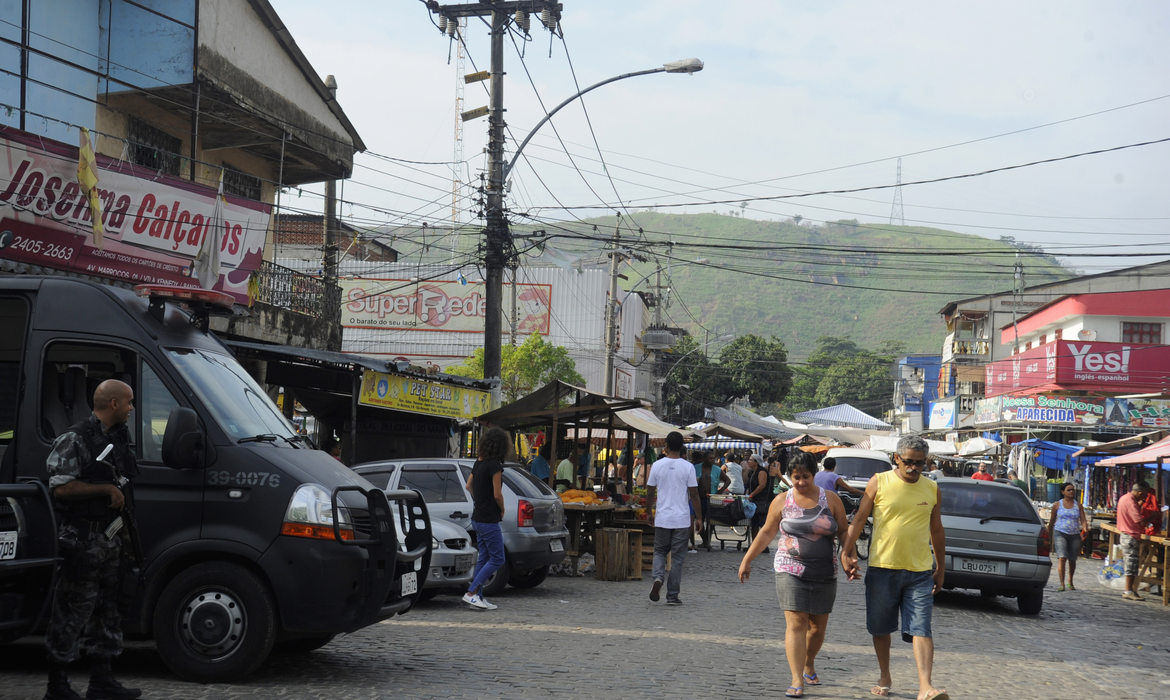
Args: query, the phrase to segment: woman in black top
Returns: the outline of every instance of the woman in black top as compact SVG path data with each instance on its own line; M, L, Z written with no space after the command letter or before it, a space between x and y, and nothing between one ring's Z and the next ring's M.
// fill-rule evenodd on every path
M505 510L502 489L502 474L505 460L511 448L511 436L502 429L492 428L479 441L478 456L466 485L473 498L472 527L477 534L477 546L479 553L473 580L463 601L476 610L492 610L497 608L482 597L482 585L505 563L505 551L500 524Z
M752 454L747 460L753 470L750 476L745 477L745 491L749 498L756 506L756 512L752 519L751 525L753 538L757 536L765 523L772 495L770 477L767 467L763 466L758 455ZM770 549L766 546L762 553L769 553Z

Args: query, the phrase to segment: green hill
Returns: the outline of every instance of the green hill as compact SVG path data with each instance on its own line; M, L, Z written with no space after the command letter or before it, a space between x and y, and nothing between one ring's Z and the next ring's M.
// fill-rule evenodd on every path
M713 336L726 333L774 335L785 342L793 359L807 357L820 335L848 336L861 347L876 348L885 341L901 341L909 352L939 352L947 330L937 311L948 301L1012 288L1016 252L1020 252L1027 285L1069 278L1072 273L1035 249L1021 251L1011 243L932 228L893 226L842 221L812 226L791 221L760 221L723 214L675 215L638 211L622 220L623 245L632 239L650 254L672 251L671 276L674 302L667 312L672 322L687 328L702 343L709 329ZM616 217L604 217L564 226L599 238L612 235ZM627 288L655 268L653 258L627 273ZM573 247L566 238L549 243L562 249ZM637 285L638 290L649 290L653 278ZM592 243L581 248L597 250L601 243Z

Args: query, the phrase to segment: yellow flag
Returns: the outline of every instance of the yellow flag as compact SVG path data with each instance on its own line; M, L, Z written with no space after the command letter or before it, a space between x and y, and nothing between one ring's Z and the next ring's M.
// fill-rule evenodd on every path
M84 195L88 199L92 219L94 243L99 250L103 249L104 242L103 238L104 232L99 195L96 186L99 180L96 168L96 158L90 140L89 129L80 126L80 140L78 170L78 182Z

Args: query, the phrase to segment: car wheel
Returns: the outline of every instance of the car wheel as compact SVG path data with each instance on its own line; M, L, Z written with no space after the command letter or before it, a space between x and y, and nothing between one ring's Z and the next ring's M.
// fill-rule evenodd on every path
M203 683L236 681L248 676L260 666L273 648L276 634L275 606L265 584L252 572L241 566L225 562L209 562L181 571L164 589L155 611L153 629L157 649L164 663L175 673L186 680Z
M1042 608L1043 600L1043 589L1040 590L1020 592L1017 597L1017 603L1020 614L1031 615L1039 614Z
M487 596L493 596L498 594L504 590L511 575L511 566L505 558L504 564L491 575L485 582L482 587L482 595Z
M538 586L547 578L549 567L544 566L525 571L516 571L509 577L508 584L516 588L527 589L534 588Z
M293 654L309 653L323 647L335 638L336 634L329 634L327 635L301 638L280 642L275 645L274 651L278 653Z

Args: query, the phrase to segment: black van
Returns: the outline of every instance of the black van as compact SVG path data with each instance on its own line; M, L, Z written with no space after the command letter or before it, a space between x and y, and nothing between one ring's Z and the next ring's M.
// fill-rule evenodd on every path
M0 276L0 643L28 634L43 624L56 554L56 535L47 489L46 459L55 436L90 414L93 391L99 382L116 377L133 387L136 405L129 426L141 471L134 484L143 558L140 577L127 585L134 602L122 625L128 637L153 637L162 660L182 678L209 683L241 679L260 665L276 643L303 650L318 648L339 633L353 631L410 609L419 596L418 571L428 571L431 538L425 504L415 491L380 491L298 435L264 392L207 328L207 314L231 305L228 295L173 287L141 286L134 291L64 277Z

